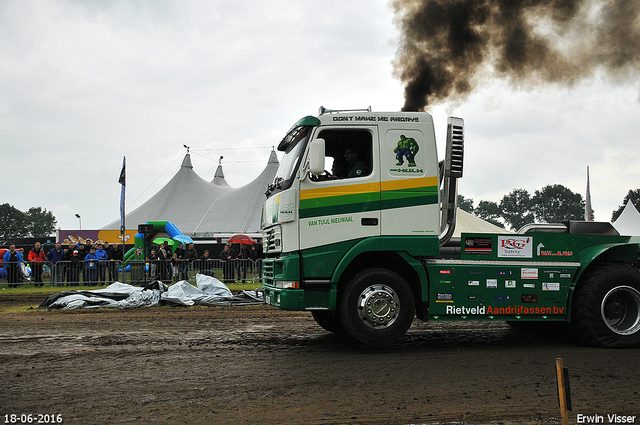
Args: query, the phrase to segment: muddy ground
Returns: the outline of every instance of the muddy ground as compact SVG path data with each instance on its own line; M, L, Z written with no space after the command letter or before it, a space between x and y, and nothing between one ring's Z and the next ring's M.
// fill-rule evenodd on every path
M105 423L391 424L476 423L542 424L560 423L555 381L555 358L562 357L570 372L573 408L568 417L575 424L581 415L601 415L608 424L607 414L636 415L635 423L640 423L640 351L596 349L578 346L557 337L534 336L517 332L503 323L415 323L399 345L375 350L322 330L308 313L282 311L266 306L239 307L179 308L162 307L129 311L112 310L50 311L33 310L0 314L0 420L5 424L6 414L59 415L65 423L82 424ZM38 305L42 299L22 299L0 296L0 308L10 305Z

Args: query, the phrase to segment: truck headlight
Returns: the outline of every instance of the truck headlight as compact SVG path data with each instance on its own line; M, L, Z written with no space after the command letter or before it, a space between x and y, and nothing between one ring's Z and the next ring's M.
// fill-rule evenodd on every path
M283 289L299 289L299 281L276 281L276 288Z

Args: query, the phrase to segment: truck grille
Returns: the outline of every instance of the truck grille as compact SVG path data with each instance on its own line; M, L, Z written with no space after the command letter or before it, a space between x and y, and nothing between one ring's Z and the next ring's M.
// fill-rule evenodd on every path
M271 287L275 286L274 275L274 269L275 259L264 259L262 264L263 282L263 286L271 286Z
M273 226L263 231L263 251L267 253L282 252L281 230L281 226Z

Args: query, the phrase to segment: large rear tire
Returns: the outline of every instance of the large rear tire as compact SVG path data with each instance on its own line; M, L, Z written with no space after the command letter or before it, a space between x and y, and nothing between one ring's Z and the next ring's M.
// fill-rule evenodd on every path
M404 279L396 273L387 269L377 268L371 268L363 271L354 276L345 289L342 295L338 313L341 324L348 335L365 344L382 346L392 344L401 338L410 327L415 315L415 303L412 291Z
M312 311L312 315L316 322L324 329L330 332L340 335L344 335L345 331L342 325L339 320L337 313L332 311L318 310Z
M640 347L640 270L630 264L620 263L611 263L601 265L587 271L587 275L582 277L576 288L573 299L572 312L572 327L580 342L586 345L610 348L627 348Z

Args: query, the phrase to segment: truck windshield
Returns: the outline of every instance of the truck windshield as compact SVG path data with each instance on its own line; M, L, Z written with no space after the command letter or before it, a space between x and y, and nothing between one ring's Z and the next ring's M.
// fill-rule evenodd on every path
M292 129L278 146L278 150L285 152L275 176L273 183L269 185L267 192L267 196L286 189L290 187L294 176L299 166L301 158L305 150L313 126L300 126Z

